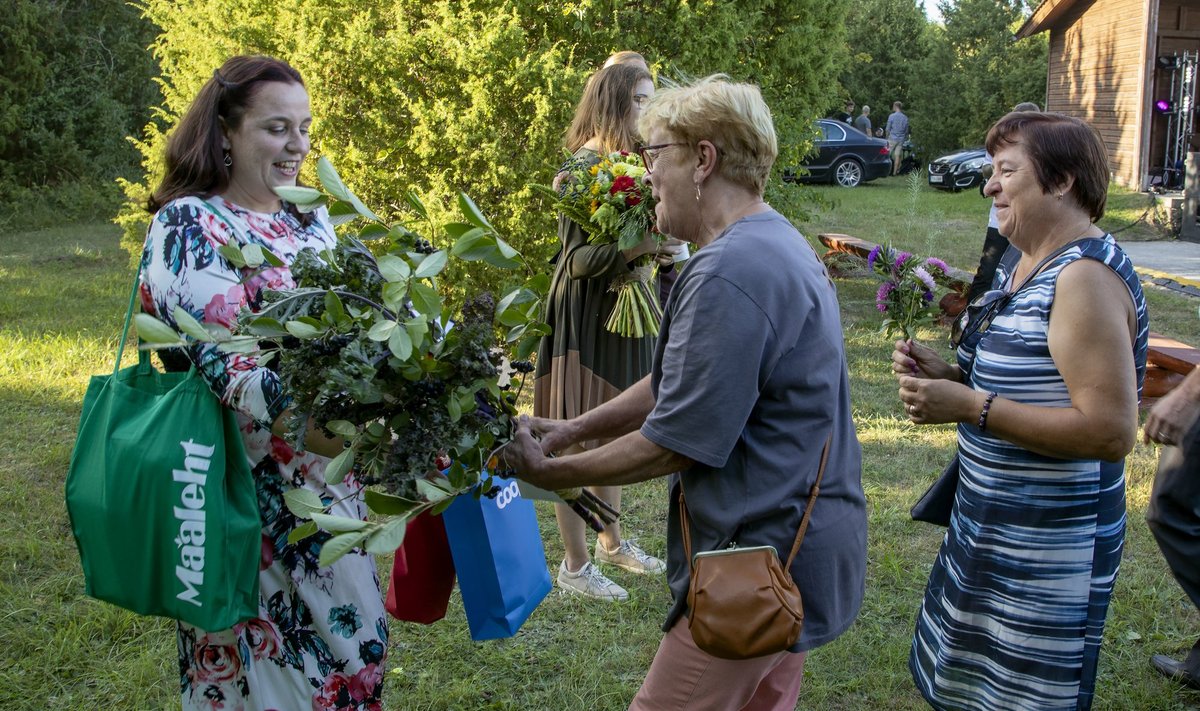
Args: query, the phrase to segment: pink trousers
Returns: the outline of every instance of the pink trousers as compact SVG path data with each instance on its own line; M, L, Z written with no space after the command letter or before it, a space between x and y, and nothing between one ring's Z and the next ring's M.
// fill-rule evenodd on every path
M785 652L747 660L726 660L714 657L699 649L693 641L684 617L664 637L642 686L629 707L629 711L794 711L802 682L806 654Z

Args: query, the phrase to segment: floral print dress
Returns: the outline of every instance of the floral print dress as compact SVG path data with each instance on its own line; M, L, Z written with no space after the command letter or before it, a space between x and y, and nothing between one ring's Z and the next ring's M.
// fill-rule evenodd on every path
M258 364L253 355L226 354L211 344L195 344L186 353L224 405L236 411L255 482L263 529L263 548L259 616L223 631L203 630L181 623L177 626L182 709L235 711L380 710L388 629L373 558L359 549L324 568L318 564L319 547L330 536L324 531L290 545L286 538L300 523L283 504L283 494L293 487L307 487L333 506L330 514L366 518L360 485L350 476L339 486L324 483L325 457L296 451L270 432L270 425L290 404L275 372ZM250 212L221 198L185 197L168 203L153 217L142 256L141 301L144 310L174 325L173 311L178 305L203 322L231 327L243 306L255 307L262 289L294 286L288 267L300 249L333 247L335 236L323 209L307 227L286 210L271 214ZM218 251L222 245L258 244L282 259L284 266L262 270L234 268Z

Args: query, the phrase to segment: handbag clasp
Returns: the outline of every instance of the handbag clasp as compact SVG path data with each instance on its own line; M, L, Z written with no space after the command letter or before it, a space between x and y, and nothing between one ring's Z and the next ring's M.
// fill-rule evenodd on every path
M761 550L767 550L777 557L779 556L776 548L770 545L756 546L744 548L739 548L736 543L731 543L727 548L719 550L699 552L693 556L693 563L698 559L705 557L712 557L738 553L742 553L753 552Z

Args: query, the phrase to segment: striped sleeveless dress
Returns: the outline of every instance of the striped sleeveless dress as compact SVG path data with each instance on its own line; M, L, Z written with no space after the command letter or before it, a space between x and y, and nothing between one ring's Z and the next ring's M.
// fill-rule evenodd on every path
M1036 454L964 423L957 428L961 478L947 534L934 564L917 621L909 665L919 691L936 710L1083 710L1091 708L1099 650L1108 605L1118 570L1125 529L1124 462L1060 459ZM1101 260L1124 280L1135 305L1138 329L1134 349L1139 399L1145 370L1148 330L1145 301L1131 263L1109 234L1102 238L1080 240L1050 262L995 317L987 331L967 339L958 351L959 364L972 388L1016 401L1046 407L1070 407L1070 397L1049 352L1047 334L1057 278L1063 267L1079 258ZM995 284L1008 284L1012 269L1001 266Z

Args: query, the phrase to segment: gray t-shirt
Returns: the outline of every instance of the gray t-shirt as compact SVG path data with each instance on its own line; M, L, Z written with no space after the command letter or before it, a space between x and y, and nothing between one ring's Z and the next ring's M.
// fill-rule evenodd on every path
M868 116L860 114L854 121L854 126L866 135L870 136L872 131L872 125Z
M771 210L741 219L688 260L666 306L651 375L656 404L640 431L651 441L693 459L697 464L669 480L668 581L675 601L663 629L668 631L685 611L690 570L681 539L678 496L681 478L689 507L693 552L719 550L734 541L740 546L773 545L785 561L794 540L827 437L832 433L829 459L806 537L791 570L803 597L806 616L797 651L808 650L834 639L854 621L863 598L866 560L866 511L861 479L861 453L851 417L847 368L836 291L810 245L783 216Z

